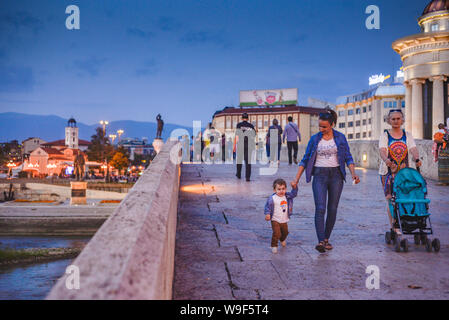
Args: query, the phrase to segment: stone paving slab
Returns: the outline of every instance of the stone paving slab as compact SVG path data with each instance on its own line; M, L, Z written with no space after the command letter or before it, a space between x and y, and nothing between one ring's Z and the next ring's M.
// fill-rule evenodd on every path
M252 182L235 179L235 166L198 164L182 166L175 259L174 299L230 299L247 300L274 299L278 300L341 299L449 299L449 187L437 186L435 181L428 181L430 205L435 236L440 239L442 247L439 253L428 253L422 245L414 246L413 237L408 236L410 252L395 253L393 246L385 244L384 233L389 228L385 201L376 170L357 169L362 182L358 186L346 183L341 199L335 227L331 239L334 249L322 255L314 249L317 241L314 225L314 204L311 184L305 184L304 177L300 180L298 197L294 201L293 214L289 223L289 234L286 248L279 247L279 253L273 254L270 247L272 233L270 223L265 221L263 211L267 197L272 194L272 180L283 177L288 183L295 176L297 167L282 164L275 176L259 176L259 165L253 166ZM380 271L380 290L368 290L365 285L367 277L366 267L376 265Z

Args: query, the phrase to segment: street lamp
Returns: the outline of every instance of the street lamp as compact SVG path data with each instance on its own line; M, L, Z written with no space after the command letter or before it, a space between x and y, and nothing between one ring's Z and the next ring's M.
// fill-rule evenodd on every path
M124 133L124 130L120 129L117 131L118 137L118 142L120 142L121 135Z
M10 161L7 165L7 166L9 169L9 171L8 176L11 177L12 175L12 169L16 167L16 164L14 162Z
M114 141L117 136L114 134L110 134L109 137L112 141L112 146L114 143Z
M109 122L104 120L100 120L99 124L100 123L103 127L103 129L104 135L106 132L106 125L110 124L109 123Z

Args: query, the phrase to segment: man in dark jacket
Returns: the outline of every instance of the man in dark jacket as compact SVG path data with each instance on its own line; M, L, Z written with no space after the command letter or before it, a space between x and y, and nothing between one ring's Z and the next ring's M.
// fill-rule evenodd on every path
M244 141L244 149L245 173L246 181L250 181L251 171L251 165L250 163L255 142L248 139L255 140L255 130L254 126L250 123L248 121L249 118L247 113L243 113L242 117L243 121L237 124L236 129L236 142L237 162L237 171L236 175L238 179L241 179L242 161L242 156L238 149L238 145L239 145L238 141L239 137L243 137Z

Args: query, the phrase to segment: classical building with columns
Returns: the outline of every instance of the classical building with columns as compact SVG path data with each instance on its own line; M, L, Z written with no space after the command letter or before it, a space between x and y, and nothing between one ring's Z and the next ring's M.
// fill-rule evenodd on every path
M405 101L405 111L406 117L405 130L412 132L415 139L432 139L433 135L438 129L438 123L444 123L449 116L448 91L449 83L448 79L449 73L449 0L432 0L425 8L422 15L417 21L421 29L421 33L409 36L396 40L391 47L400 55L403 62L404 82L406 88Z

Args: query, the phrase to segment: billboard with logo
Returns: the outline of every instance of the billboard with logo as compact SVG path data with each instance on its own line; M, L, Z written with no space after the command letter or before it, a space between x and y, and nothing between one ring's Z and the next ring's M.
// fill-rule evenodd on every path
M262 106L285 105L296 105L298 102L298 88L291 88L289 89L278 89L260 90L256 90L240 91L240 106Z

